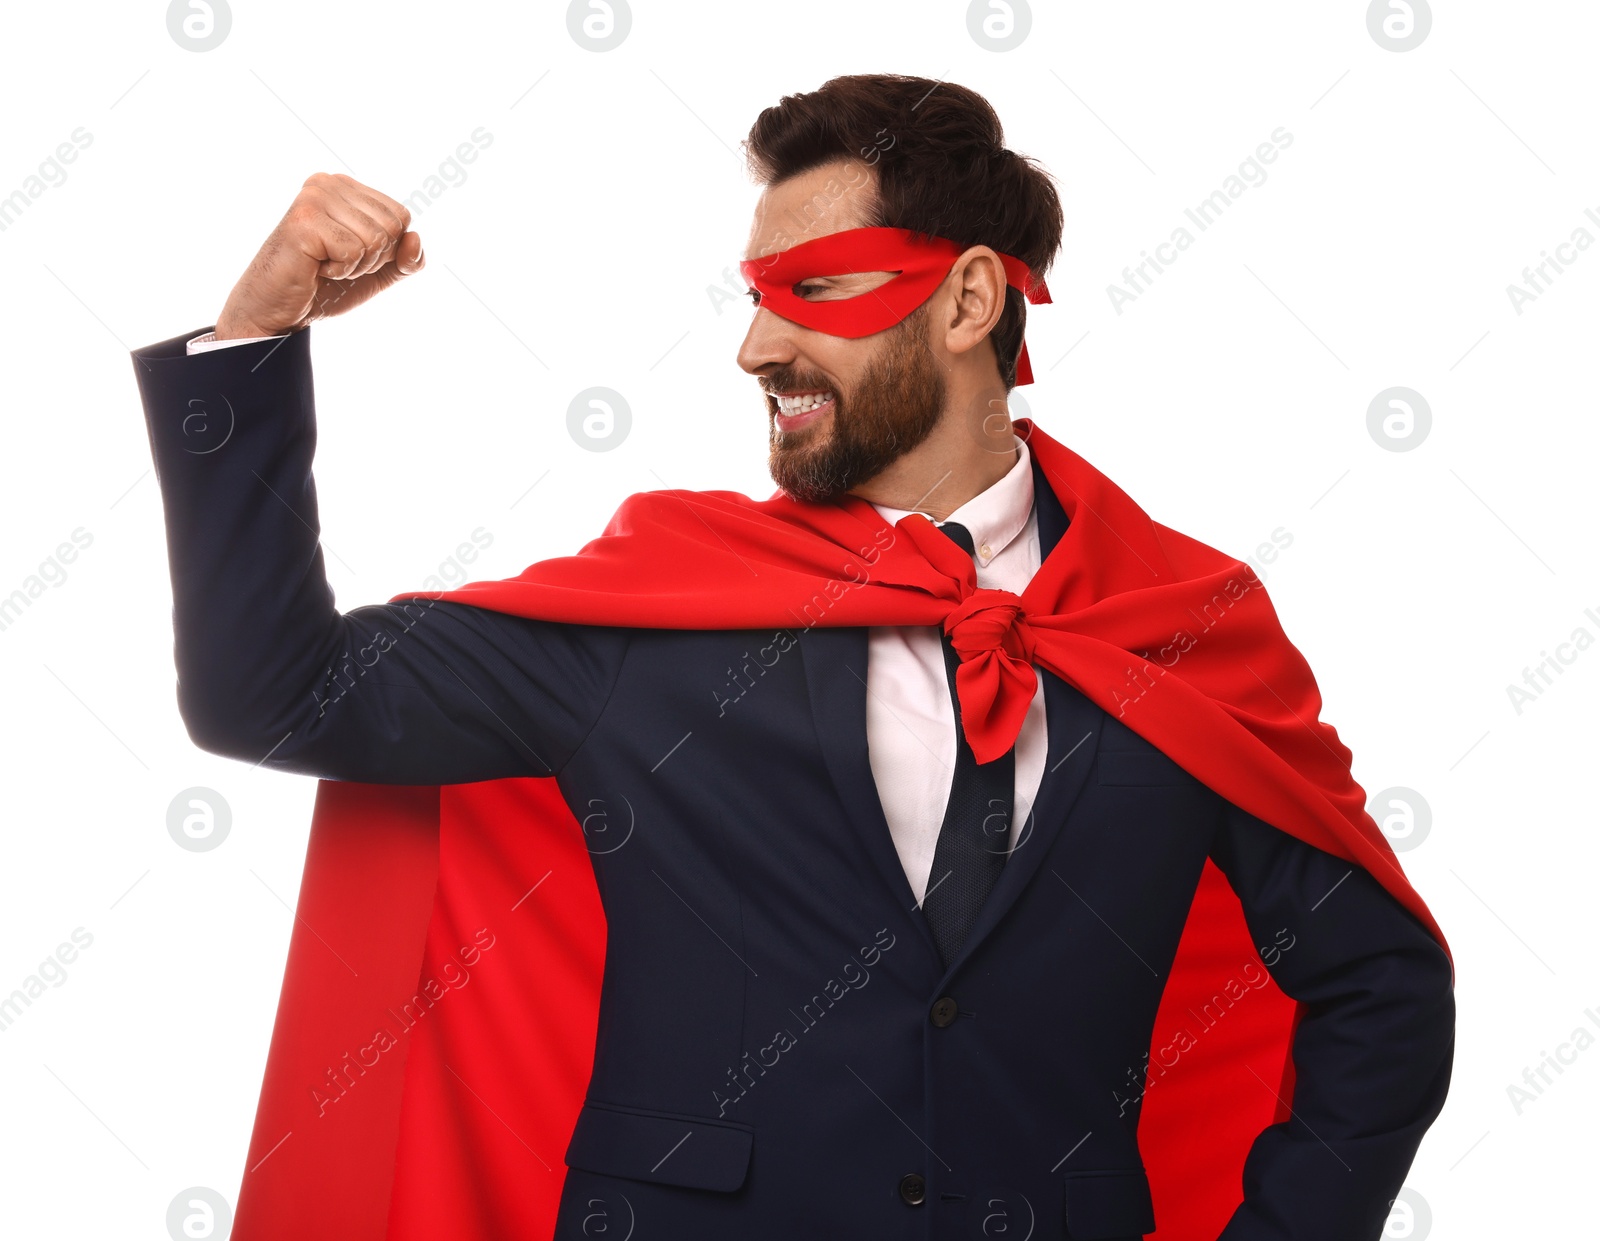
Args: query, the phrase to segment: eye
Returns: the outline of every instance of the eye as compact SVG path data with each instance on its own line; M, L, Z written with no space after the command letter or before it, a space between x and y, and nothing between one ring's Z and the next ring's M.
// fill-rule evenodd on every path
M804 298L813 294L825 292L827 287L820 284L803 282L793 286L792 292L798 296Z
M761 296L760 291L754 288L747 289L747 294L750 299L754 307L759 307L761 300Z

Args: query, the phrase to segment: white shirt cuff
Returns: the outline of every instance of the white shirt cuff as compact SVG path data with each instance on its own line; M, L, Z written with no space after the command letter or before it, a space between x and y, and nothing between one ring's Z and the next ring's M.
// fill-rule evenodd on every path
M224 348L267 340L281 339L281 336L252 337L248 338L235 338L224 340L217 340L214 331L193 338L186 342L186 354L190 355Z

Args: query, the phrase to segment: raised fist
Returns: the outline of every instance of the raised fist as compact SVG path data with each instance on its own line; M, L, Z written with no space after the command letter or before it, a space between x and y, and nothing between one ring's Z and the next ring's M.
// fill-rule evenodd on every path
M278 335L303 327L312 321L348 311L425 265L420 235L407 231L411 214L403 204L342 174L316 173L307 179L296 198L232 290L216 324L217 339Z

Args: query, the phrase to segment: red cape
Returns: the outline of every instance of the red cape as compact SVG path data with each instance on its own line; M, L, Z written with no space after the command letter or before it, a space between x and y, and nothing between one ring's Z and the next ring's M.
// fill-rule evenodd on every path
M484 1241L551 1236L565 1169L561 1160L590 1076L606 931L583 835L552 779L521 778L439 788L321 782L284 983L233 1234L238 1241ZM1284 634L1263 586L1248 565L1155 522L1096 468L1022 419L1016 422L1068 516L1069 527L1023 594L974 589L973 563L918 513L890 527L865 500L823 506L723 492L661 491L629 496L600 536L575 555L536 563L515 578L426 595L543 620L617 626L717 629L943 623L963 659L957 678L963 728L981 762L1010 748L1034 690L1035 663L1060 676L1234 804L1293 836L1364 868L1449 948L1370 814L1306 662ZM1241 1171L1250 1144L1263 1128L1286 1118L1294 1080L1289 1050L1300 1007L1265 977L1235 893L1208 861L1158 1011L1145 1081L1130 1081L1123 1096L1143 1100L1138 1131L1162 1241L1210 1241L1242 1200ZM1194 1014L1210 1004L1227 1017L1197 1031Z

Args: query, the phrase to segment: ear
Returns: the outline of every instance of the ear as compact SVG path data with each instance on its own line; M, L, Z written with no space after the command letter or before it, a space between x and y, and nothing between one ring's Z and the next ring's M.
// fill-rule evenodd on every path
M946 312L943 323L945 348L952 354L961 355L979 347L987 340L1005 309L1007 284L1004 267L997 252L986 246L974 246L963 252L956 261L945 281Z

